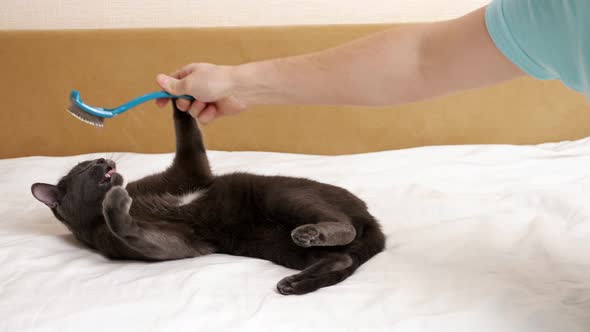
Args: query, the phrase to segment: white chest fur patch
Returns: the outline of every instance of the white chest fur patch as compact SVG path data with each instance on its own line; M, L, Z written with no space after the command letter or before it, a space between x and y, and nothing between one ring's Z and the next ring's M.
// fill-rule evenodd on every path
M181 206L189 204L195 200L199 199L201 197L205 194L205 190L199 190L185 194L181 196L177 196L178 202L178 206Z

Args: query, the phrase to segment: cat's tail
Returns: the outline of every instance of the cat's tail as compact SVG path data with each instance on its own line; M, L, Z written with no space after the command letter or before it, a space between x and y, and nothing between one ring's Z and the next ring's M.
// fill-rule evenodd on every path
M385 237L381 230L379 225L374 220L364 221L360 234L357 230L357 238L347 246L345 252L334 252L329 254L321 261L311 266L299 273L285 278L277 284L277 289L280 293L285 295L294 294L303 294L311 292L323 287L334 285L344 280L354 273L357 268L375 255L383 250L385 246Z
M365 224L360 235L349 245L346 252L352 261L348 267L328 273L323 277L334 283L338 283L344 280L350 276L364 263L377 254L384 250L385 246L385 237L378 223L372 219L371 222Z
M361 265L380 252L384 250L385 246L385 237L379 224L373 219L368 222L365 219L361 234L357 234L357 238L353 242L349 244L345 252L351 256L352 263L346 270L351 269L351 274Z

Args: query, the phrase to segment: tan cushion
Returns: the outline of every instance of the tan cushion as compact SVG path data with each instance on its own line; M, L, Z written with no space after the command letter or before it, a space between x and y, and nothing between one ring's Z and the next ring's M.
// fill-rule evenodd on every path
M157 90L153 77L160 72L170 72L187 63L199 61L228 64L296 54L325 48L386 27L377 25L355 26L295 27L267 28L51 31L0 31L0 99L2 103L0 139L0 158L34 155L67 155L104 151L169 152L174 148L169 110L159 110L150 103L107 121L105 129L97 129L75 119L65 111L71 89L79 90L84 101L95 106L112 107L144 93ZM590 135L590 113L584 97L565 88L556 82L544 82L522 79L507 84L433 101L386 109L298 106L294 107L276 106L259 107L238 116L225 118L205 128L207 144L210 149L231 150L256 150L322 154L341 154L403 148L426 145L480 143L534 143L574 139Z

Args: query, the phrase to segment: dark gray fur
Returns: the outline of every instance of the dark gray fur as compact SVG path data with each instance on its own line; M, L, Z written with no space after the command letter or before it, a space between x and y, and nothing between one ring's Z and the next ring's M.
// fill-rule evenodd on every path
M376 220L368 211L364 202L342 188L306 179L238 173L216 176L212 175L199 128L191 116L174 108L174 118L177 151L172 164L167 170L130 183L123 189L123 177L117 172L108 180L104 174L116 165L111 161L103 159L85 161L76 166L54 186L37 182L32 187L33 195L52 209L56 218L63 222L80 241L110 258L157 261L195 257L215 252L260 258L303 271L278 282L277 289L282 294L303 294L338 283L348 277L362 264L384 248L385 238ZM183 205L178 196L200 191L201 196Z

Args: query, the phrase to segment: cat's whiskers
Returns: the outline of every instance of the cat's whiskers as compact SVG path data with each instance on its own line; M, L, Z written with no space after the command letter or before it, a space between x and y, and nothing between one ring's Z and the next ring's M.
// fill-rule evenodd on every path
M114 151L113 155L112 160L116 162L117 164L119 161L123 156L123 154L121 153L115 153Z
M115 152L110 152L108 156L105 156L105 158L113 161L117 164L123 155L121 153Z

